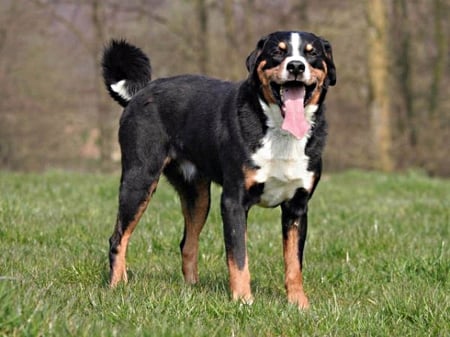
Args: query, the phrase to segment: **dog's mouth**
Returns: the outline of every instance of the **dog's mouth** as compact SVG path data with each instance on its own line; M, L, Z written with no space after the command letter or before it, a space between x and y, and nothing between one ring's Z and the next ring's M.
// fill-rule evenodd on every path
M288 131L298 138L303 138L310 128L310 122L305 115L305 108L311 100L312 94L316 86L315 83L308 85L306 83L298 81L289 81L282 84L273 83L272 81L271 86L273 94L280 108L283 119L282 129Z
M303 110L307 106L311 98L316 85L315 83L308 85L302 82L298 81L289 81L282 84L271 82L271 86L273 94L277 102L281 109L283 117L284 118L287 110L295 109L296 111Z

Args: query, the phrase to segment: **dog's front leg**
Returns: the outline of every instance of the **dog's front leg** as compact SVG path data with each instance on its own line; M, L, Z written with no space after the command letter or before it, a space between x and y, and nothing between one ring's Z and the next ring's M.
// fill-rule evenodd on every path
M227 264L229 272L229 277L231 292L233 300L240 300L250 305L253 301L250 284L250 274L248 266L248 260L246 244L247 235L246 232L246 221L247 215L244 207L239 197L229 195L224 190L221 200L221 209L223 222Z
M285 285L289 302L296 305L301 309L307 309L309 306L309 301L305 294L303 287L303 274L302 276L303 255L307 232L307 204L308 196L306 192L301 191L290 201L282 204L282 222L283 244L283 252L285 267Z

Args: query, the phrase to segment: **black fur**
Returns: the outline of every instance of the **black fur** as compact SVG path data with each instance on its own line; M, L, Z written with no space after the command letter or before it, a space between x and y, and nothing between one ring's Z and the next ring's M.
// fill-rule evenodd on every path
M138 48L128 43L124 40L112 40L110 44L105 49L102 60L103 76L106 87L112 98L124 107L128 104L128 100L125 99L111 89L111 85L116 83L122 80L126 80L126 87L132 96L149 83L151 79L151 67L149 58Z
M292 54L289 38L294 32L276 32L262 38L247 59L248 79L238 83L234 83L197 75L184 75L150 81L151 69L148 57L139 49L123 41L112 41L105 51L103 59L103 74L106 86L111 96L125 108L120 121L119 139L122 153L122 173L119 200L118 221L113 235L110 240L111 286L126 276L119 273L117 254L127 242L122 240L124 235L129 236L153 192L160 175L164 173L180 194L186 226L183 239L180 245L183 255L183 271L187 281L196 281L196 269L185 267L192 259L187 257L191 252L191 248L186 248L186 240L196 245L195 233L201 230L209 209L209 186L212 181L223 186L221 206L224 229L225 244L230 271L230 281L233 298L240 298L248 301L251 297L248 281L245 276L236 277L234 273L248 274L246 247L246 221L249 208L261 201L261 195L266 192L266 182L257 180L254 175L261 169L252 157L263 145L262 141L272 127L261 101L269 103L261 78L261 71L283 66L283 62ZM325 143L326 127L323 102L329 85L335 85L336 74L329 42L310 33L298 32L302 42L300 54L310 67L327 75L322 84L315 87L320 93L316 102L318 106L304 151L308 159L307 171L314 175L309 187L299 186L293 195L270 206L281 205L283 238L288 241L290 231L298 227L298 258L301 266L307 228L307 204L319 180L322 168L321 154ZM290 301L307 308L307 301L303 294L290 290L291 284L287 279L286 285ZM110 87L122 80L131 100L126 99ZM272 83L270 88L279 105L282 95L277 91L281 84ZM306 87L307 95L313 95L314 85L298 84ZM308 43L314 47L314 52L309 51ZM280 41L290 44L285 48Z

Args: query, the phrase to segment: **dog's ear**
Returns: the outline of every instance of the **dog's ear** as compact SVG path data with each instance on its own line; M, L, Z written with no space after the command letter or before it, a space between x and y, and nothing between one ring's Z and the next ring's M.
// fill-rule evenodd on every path
M265 43L267 40L267 36L265 36L261 38L257 44L256 49L250 53L246 60L246 66L249 72L249 73L253 73L254 67L255 69L257 59L258 57L261 53Z
M321 38L322 45L323 45L326 57L326 61L328 69L328 73L329 85L334 86L336 83L336 70L333 59L332 48L331 44L325 39Z

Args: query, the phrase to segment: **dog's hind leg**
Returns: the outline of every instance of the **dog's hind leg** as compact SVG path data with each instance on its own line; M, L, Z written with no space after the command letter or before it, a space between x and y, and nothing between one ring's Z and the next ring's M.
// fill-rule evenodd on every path
M181 206L184 218L184 232L180 247L182 259L182 270L185 282L189 284L193 284L197 283L199 279L198 272L198 261L199 237L207 218L210 207L210 189L211 181L206 179L196 179L188 183L183 176L179 173L179 169L174 165L168 165L165 173L168 179L178 192L180 198Z
M187 283L193 284L198 282L198 259L199 237L201 231L206 221L209 212L210 204L210 181L201 180L184 191L184 193L180 193L180 199L185 222L184 234L180 246L182 258L182 269L185 281Z
M125 259L128 242L130 237L146 208L152 195L156 189L158 181L164 167L169 160L161 154L153 156L152 160L145 163L135 161L127 162L123 167L119 197L119 208L116 225L113 233L109 241L110 243L109 259L110 263L110 287L115 287L121 281L127 282L126 264Z

